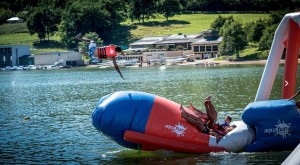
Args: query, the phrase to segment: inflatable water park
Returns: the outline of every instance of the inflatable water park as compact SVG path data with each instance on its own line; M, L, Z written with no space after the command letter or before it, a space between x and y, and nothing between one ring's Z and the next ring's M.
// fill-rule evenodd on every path
M298 62L298 56L300 45L300 12L286 14L279 25L275 33L271 49L269 55L258 89L254 102L248 104L245 108L242 114L242 121L238 121L234 122L235 128L224 136L221 140L217 142L216 137L211 135L202 133L194 126L181 117L180 104L157 95L138 91L120 91L112 93L102 97L98 102L96 107L92 115L92 124L99 132L108 137L120 145L129 148L147 151L164 150L186 153L198 153L221 152L225 151L232 152L258 152L294 150L300 142L300 113L293 98L296 92L296 81ZM286 49L285 67L282 89L282 98L275 100L269 100L270 95L284 49ZM184 107L187 112L192 113L189 108Z

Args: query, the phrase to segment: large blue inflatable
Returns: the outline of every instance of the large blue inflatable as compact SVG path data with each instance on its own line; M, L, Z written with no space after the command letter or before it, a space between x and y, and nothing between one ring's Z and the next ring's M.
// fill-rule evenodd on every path
M300 114L295 104L295 100L269 100L267 101L261 101L250 103L245 109L242 116L243 121L250 126L255 130L255 140L249 145L244 150L250 152L257 151L267 151L286 150L290 150L295 148L299 144L300 136Z
M97 130L121 145L128 148L146 150L150 151L162 149L190 153L201 153L227 151L236 152L244 151L251 152L289 150L293 149L299 144L300 136L300 114L295 104L295 100L275 100L261 101L250 103L245 109L242 115L243 121L239 121L234 123L237 127L226 135L217 143L215 137L199 132L195 126L187 122L185 119L181 118L179 104L167 99L148 93L133 91L120 91L105 96L100 99L96 108L92 116L93 124ZM185 107L188 112L193 113L192 111Z

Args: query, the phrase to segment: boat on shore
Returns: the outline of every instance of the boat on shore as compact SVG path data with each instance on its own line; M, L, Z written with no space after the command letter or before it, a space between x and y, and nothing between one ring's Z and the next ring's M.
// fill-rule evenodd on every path
M138 67L142 64L138 61L140 60L134 59L130 60L118 60L117 62L120 67Z
M219 63L212 61L208 62L210 61L202 61L204 62L199 62L194 65L203 66L215 66L219 64Z

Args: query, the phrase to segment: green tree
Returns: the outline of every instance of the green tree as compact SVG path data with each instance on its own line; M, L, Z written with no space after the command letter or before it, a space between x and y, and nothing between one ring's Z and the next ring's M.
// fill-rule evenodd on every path
M168 22L168 18L180 13L182 9L182 7L179 1L180 0L161 0L159 3L159 12L164 15L164 16Z
M264 20L260 19L259 20L252 24L252 25L248 26L249 28L247 32L248 36L248 40L252 42L259 42L262 36L263 36L263 32L265 28L266 24L266 22ZM247 25L249 25L248 23Z
M30 34L32 35L36 33L37 33L40 40L44 39L47 37L49 41L49 37L53 35L57 30L57 27L60 21L60 18L59 11L55 9L50 6L46 6L42 5L41 6L32 8L29 13L30 13L27 19L26 20L27 26Z
M187 10L196 11L206 11L210 8L210 4L214 1L216 0L187 0L186 5Z
M138 6L140 6L138 1L132 0L131 2L130 0L130 5L128 7L129 12L128 16L131 20L133 22L134 20L138 20L139 24L140 22L140 21L142 14L142 9Z
M247 35L247 40L248 42L252 42L250 38L251 36L250 35L250 31L252 31L253 27L255 24L255 22L248 22L244 24L244 29Z
M240 0L229 0L229 1L228 5L229 4L232 10L233 9L235 11L239 10L237 8L241 2ZM225 0L225 1L226 1L227 0Z
M222 54L227 54L231 55L232 54L236 54L236 58L239 59L239 52L244 49L247 45L247 37L245 32L242 26L242 22L238 20L234 20L232 23L231 20L227 20L221 30L223 33L223 40L220 45Z
M84 33L93 32L97 33L104 41L108 41L112 34L111 32L120 25L120 22L124 21L123 15L124 7L120 1L113 1L109 2L108 0L104 1L97 1L97 0L90 2L81 2L79 0L68 4L66 9L62 17L62 21L59 27L59 34L63 43L65 43L67 47L73 48L76 47L76 43L73 37L80 32Z
M219 31L226 21L227 20L226 17L222 17L220 14L211 24L211 26L210 24L211 29L218 31Z
M219 30L219 35L222 36L224 32L224 29L226 29L222 27L227 26L229 25L233 22L235 21L233 17L234 16L230 16L225 18L226 20L224 24L223 25Z
M230 24L232 22L234 22L234 20L233 16L226 17L222 17L220 14L212 23L211 26L212 30L218 31L218 32L221 37L223 35L223 31L225 29L221 27L223 27L225 23Z
M289 12L285 10L286 11L277 11L271 12L270 16L265 22L265 26L267 27L263 30L262 35L259 41L259 49L262 50L267 50L271 48L271 46L275 32L280 22L285 14Z
M288 10L283 10L279 11L274 11L270 12L270 17L266 20L268 21L266 21L268 25L272 25L277 24L278 26L280 22L285 14L290 13L290 11Z
M0 8L0 24L4 23L5 21L6 23L6 20L13 16L14 12L8 9L2 8Z
M269 26L264 29L262 37L260 38L259 45L259 49L262 50L269 50L271 47L273 40L274 35L276 30L278 26L276 24L274 25Z
M130 17L133 22L133 20L137 20L140 22L141 19L142 21L143 24L146 18L146 20L152 17L155 17L156 12L157 14L158 0L130 0L129 11L129 19Z

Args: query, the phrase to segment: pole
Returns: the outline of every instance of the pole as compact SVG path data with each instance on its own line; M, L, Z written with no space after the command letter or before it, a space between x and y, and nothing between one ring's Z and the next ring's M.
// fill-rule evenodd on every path
M289 24L290 26L288 36L286 49L286 53L285 66L283 83L282 90L282 97L283 99L287 99L293 96L295 92L296 84L297 71L298 63L298 57L300 42L300 31L299 27L297 23L295 23L293 19L290 19Z

